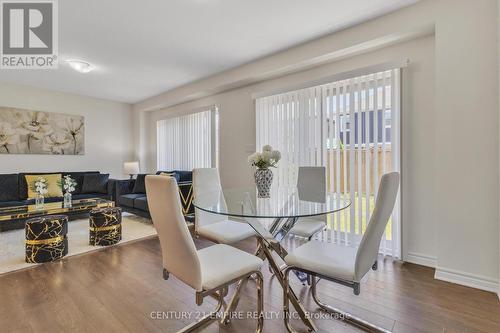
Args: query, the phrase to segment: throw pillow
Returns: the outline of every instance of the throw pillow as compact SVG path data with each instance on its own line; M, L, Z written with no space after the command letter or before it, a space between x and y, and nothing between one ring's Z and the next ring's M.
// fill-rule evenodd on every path
M77 184L75 190L72 194L74 195L81 194L82 189L83 185L83 182L85 174L89 173L94 174L99 174L99 172L97 171L91 171L87 172L64 172L62 173L63 177L67 175L71 176L71 178L75 180Z
M48 192L43 197L62 197L63 193L61 183L62 185L62 174L42 174L40 175L25 175L26 182L28 185L28 199L35 199L37 195L35 188L35 182L42 178L46 180Z
M0 177L0 201L19 201L19 196L18 175L16 174L2 174Z
M145 182L145 180L146 174L138 174L134 184L134 187L132 191L134 193L146 193Z
M85 174L84 176L82 190L82 194L96 193L107 194L108 192L108 186L109 174Z
M176 179L177 182L179 182L179 175L175 173L160 172L159 175L164 176L172 177Z

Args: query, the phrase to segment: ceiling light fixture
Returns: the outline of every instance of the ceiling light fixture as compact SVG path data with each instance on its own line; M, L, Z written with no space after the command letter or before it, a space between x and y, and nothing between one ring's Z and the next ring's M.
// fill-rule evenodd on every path
M94 69L92 65L87 62L79 60L66 60L66 62L70 65L72 69L81 73L87 73Z

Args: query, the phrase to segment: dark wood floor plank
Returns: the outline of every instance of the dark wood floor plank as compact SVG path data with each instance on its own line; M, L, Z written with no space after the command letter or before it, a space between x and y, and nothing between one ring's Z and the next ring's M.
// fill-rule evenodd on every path
M162 280L161 251L157 238L111 247L104 250L68 258L29 269L0 276L0 326L2 332L174 332L194 320L193 318L151 318L152 314L191 313L209 312L216 302L208 297L200 308L195 304L194 291L173 276L168 281ZM378 271L370 273L362 285L361 296L354 296L351 289L322 281L319 286L319 292L324 301L391 329L396 333L449 332L500 332L500 303L494 294L435 280L434 270L426 267L398 262L386 258L381 260ZM275 333L285 333L282 317L282 290L265 265L263 272L265 279L265 310L273 319L266 320L264 332ZM213 333L254 332L256 321L245 316L245 320L235 320L227 327L212 323L199 332ZM238 311L244 315L256 310L256 298L255 283L251 280L243 290ZM315 321L320 332L359 333L359 329L331 319L320 319ZM318 311L317 307L311 300L309 288L305 287L296 279L292 278L292 286L308 311ZM255 240L238 243L237 247L249 252L255 250ZM196 239L197 248L201 248L213 244L203 239ZM306 331L299 321L292 321L299 331Z

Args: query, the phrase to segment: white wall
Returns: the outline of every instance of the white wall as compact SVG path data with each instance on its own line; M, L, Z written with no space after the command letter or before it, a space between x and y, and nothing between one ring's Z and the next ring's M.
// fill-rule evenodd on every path
M259 92L271 91L292 84L310 81L319 78L396 59L410 58L410 65L403 70L403 169L403 194L404 248L405 260L410 253L410 260L420 260L414 257L429 258L436 258L436 220L434 216L434 198L432 188L434 183L433 170L435 130L434 121L434 36L428 36L376 51L302 72L208 97L159 111L145 113L150 120L144 132L149 133L148 143L148 164L150 171L155 171L156 161L156 121L175 114L184 114L203 106L218 104L220 117L220 169L223 186L230 187L244 186L252 184L252 169L247 162L247 147L255 145L255 107L252 95Z
M436 21L436 129L435 187L438 227L437 278L455 281L494 291L498 289L498 222L499 218L498 205L499 194L498 189L498 133L497 31L497 1L436 1L436 11L439 15Z
M435 85L410 87L412 102L424 107L418 112L431 112L432 117L426 118L417 113L409 115L411 121L405 135L407 149L403 161L408 174L403 175L404 235L406 251L429 256L429 264L436 255L437 278L494 291L498 291L499 259L499 143L497 35L497 0L472 1L466 0L427 0L393 13L197 82L173 90L142 102L133 107L137 111L153 109L159 105L171 105L205 95L213 91L272 76L291 68L310 63L316 63L325 57L329 59L334 55L350 55L364 46L399 39L410 31L424 30L431 25L436 30L433 56ZM252 105L248 102L251 94L247 87L206 98L149 115L153 119L169 112L182 112L191 108L223 101L221 121L221 173L224 185L233 186L249 181L251 173L245 162L245 145L254 142ZM143 157L151 164L154 153L151 141L147 141ZM412 75L427 76L416 66ZM151 126L139 129L151 134ZM300 78L300 74L293 74L286 79Z
M132 116L131 105L115 102L18 85L4 83L0 83L0 106L20 108L42 111L75 114L85 116L85 155L77 156L63 155L12 155L0 154L0 173L14 173L28 171L40 172L61 171L87 171L96 170L105 173L110 173L110 177L123 177L122 172L123 162L133 157Z

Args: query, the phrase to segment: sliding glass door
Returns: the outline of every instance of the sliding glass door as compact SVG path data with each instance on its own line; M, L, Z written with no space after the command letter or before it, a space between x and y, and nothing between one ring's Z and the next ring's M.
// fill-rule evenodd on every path
M327 241L336 241L348 243L356 243L360 241L372 213L381 175L388 172L400 170L400 69L394 69L276 95L256 99L256 118L257 148L269 143L282 152L282 160L276 172L276 184L282 186L294 186L297 181L298 166L325 166L327 171L327 189L349 198L352 203L350 209L328 216L328 229L317 236ZM400 204L399 198L381 244L381 251L399 258L401 249L400 224Z

